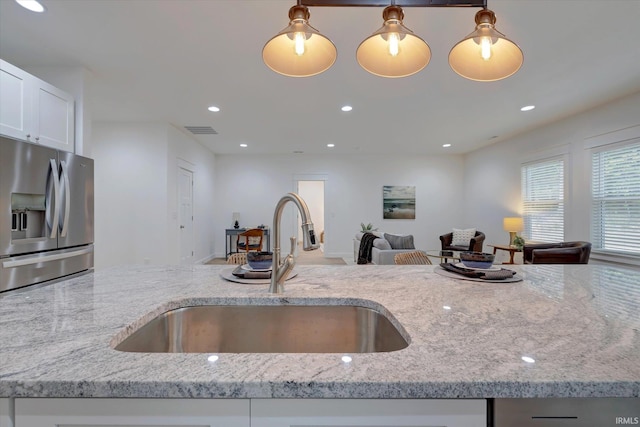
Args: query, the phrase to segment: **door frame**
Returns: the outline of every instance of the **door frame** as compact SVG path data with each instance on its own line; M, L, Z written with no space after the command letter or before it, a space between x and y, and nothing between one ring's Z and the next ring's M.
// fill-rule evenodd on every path
M324 204L323 213L323 217L325 236L329 233L330 227L326 219L327 205L327 185L329 178L329 174L294 174L292 186L294 193L298 194L300 181L324 181L323 190L323 200ZM298 225L300 220L300 214L296 209L296 215L293 216L293 228L295 237L299 235L299 229ZM324 245L322 254L325 258L328 248L326 239L323 244ZM319 244L320 238L320 230L315 230L317 239Z
M195 206L196 201L194 188L195 186L195 165L178 157L177 161L176 176L177 206L177 217L178 227L180 226L181 212L181 194L180 176L182 170L189 172L191 175L191 228L191 257L189 263L183 263L182 258L183 246L180 229L178 229L178 264L191 265L195 262L195 233L194 226L195 222L194 218Z

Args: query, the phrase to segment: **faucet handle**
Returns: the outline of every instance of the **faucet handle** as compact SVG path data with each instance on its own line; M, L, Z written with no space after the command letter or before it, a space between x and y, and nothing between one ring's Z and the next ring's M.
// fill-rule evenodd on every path
M292 237L294 236L290 237L291 246L290 251L290 255L294 256L295 254L296 244L297 240L296 237Z

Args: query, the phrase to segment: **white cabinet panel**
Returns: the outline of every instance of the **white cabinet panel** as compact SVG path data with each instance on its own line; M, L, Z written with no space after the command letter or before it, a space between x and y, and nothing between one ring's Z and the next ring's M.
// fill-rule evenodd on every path
M33 106L33 121L34 125L33 129L38 143L47 146L72 152L74 151L74 102L71 96L53 86L41 81L37 81L37 86L34 91Z
M27 135L31 126L31 101L32 97L30 91L31 86L29 81L33 76L16 67L4 61L0 61L0 134L19 139L27 139Z
M61 90L0 59L0 134L18 139L24 140L67 151L74 152L75 115L74 100L72 96Z
M58 399L50 398L37 399L16 399L15 410L15 427L100 427L109 426L136 427L140 426L153 427L250 427L250 401L246 399L104 399L98 398L84 399L74 398Z
M393 427L397 426L442 427L479 427L486 426L486 403L485 399L463 400L442 399L438 400L395 399L252 399L251 411L252 427L273 427L332 426L341 427L364 426L368 427L377 426Z
M13 427L12 412L11 403L10 399L6 398L0 398L0 427Z

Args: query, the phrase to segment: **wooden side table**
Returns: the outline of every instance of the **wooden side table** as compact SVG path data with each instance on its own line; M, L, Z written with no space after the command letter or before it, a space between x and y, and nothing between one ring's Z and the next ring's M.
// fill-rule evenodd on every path
M493 247L493 254L495 255L497 250L499 250L508 251L510 256L509 262L504 264L514 264L514 256L516 252L522 252L522 249L520 249L506 245L489 245L487 246Z

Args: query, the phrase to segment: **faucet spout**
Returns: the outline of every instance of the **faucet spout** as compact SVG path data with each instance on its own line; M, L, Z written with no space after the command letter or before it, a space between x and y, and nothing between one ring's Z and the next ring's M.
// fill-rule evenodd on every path
M308 208L304 200L298 195L294 193L288 193L279 200L276 206L273 219L273 229L274 243L271 280L270 285L269 292L279 294L284 292L284 283L296 263L294 258L296 237L291 237L291 250L287 257L281 263L280 244L280 225L282 213L286 204L290 202L294 203L300 212L302 225L301 226L303 233L303 249L306 251L318 249L319 245L316 239L313 225Z

